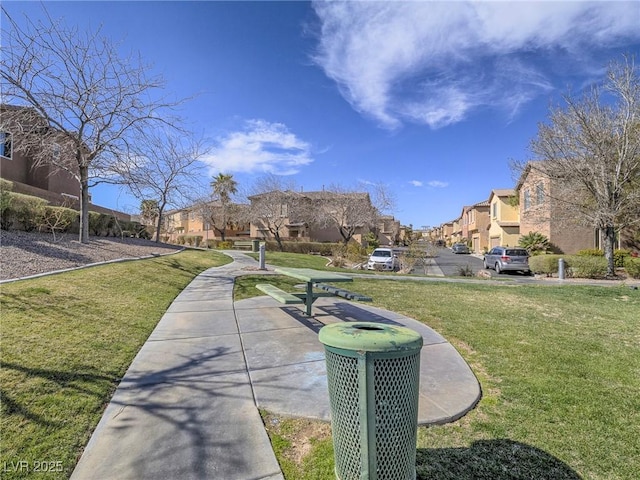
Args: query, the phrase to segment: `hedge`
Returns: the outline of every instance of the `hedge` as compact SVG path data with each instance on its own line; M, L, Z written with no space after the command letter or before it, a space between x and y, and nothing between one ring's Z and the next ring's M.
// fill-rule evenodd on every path
M625 270L629 276L635 279L640 279L640 258L629 258L626 262Z

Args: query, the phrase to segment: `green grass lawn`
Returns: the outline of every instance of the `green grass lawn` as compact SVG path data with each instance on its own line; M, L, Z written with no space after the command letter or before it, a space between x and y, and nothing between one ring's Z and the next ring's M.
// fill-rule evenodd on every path
M1 400L0 419L0 475L3 479L33 478L36 462L48 462L53 472L43 474L42 479L68 478L120 379L143 344L175 297L197 274L210 267L227 263L231 259L218 253L188 250L171 256L101 266L2 285L1 290L2 367L0 371Z
M493 286L489 285L382 281L373 279L356 279L349 289L374 297L374 305L404 314L427 324L445 336L459 351L471 366L481 382L483 397L477 408L455 423L419 429L417 469L419 479L637 479L640 471L639 439L640 435L640 292L625 287L543 286ZM266 423L287 479L333 479L332 451L326 434L310 436L311 453L300 458L295 455L296 445L309 429L288 418Z
M640 430L640 292L624 288L517 286L379 280L357 278L348 289L374 297L374 305L396 311L425 323L444 335L468 361L482 384L483 397L477 408L453 424L419 429L417 465L419 479L635 479L640 468L638 441ZM22 460L33 466L36 461L60 462L63 472L43 474L43 478L68 478L119 380L175 296L202 270L229 260L213 252L186 251L177 255L98 267L3 285L1 296L2 358L0 428L0 466L3 478L32 478L33 473L11 471ZM277 419L265 413L265 422L287 480L334 479L331 440L325 425L293 419ZM236 299L260 294L252 285L265 280L263 276L245 276L237 282ZM273 275L268 281L290 291L297 280ZM295 266L318 268L316 264L301 264L297 256Z

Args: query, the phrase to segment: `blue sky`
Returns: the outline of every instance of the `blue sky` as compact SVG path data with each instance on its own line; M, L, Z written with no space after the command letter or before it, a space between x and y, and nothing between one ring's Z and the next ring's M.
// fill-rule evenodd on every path
M349 189L382 182L396 196L395 218L416 228L438 225L459 216L462 207L487 199L492 188L512 188L514 184L508 161L529 158L528 143L536 135L538 122L545 121L549 106L570 88L576 92L602 79L608 62L631 52L640 63L640 2L462 2L296 2L217 2L44 2L50 15L82 29L102 27L102 34L120 43L123 53L136 52L165 78L167 92L178 97L196 96L181 108L192 129L205 135L212 147L202 185L219 172L230 173L245 187L266 172L285 175L307 192L337 183ZM96 187L92 192L94 203L136 214L140 202L112 188ZM39 2L3 2L14 19L23 22L22 12L34 19L43 15Z

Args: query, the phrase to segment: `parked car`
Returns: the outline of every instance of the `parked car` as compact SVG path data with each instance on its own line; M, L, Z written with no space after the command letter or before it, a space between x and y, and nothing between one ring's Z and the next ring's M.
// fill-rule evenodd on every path
M392 248L377 248L371 254L367 263L367 269L370 270L393 271L399 270L400 266L400 260Z
M529 255L528 251L523 248L498 246L493 248L487 253L484 256L483 264L485 269L494 269L498 273L505 271L520 271L526 274L531 273L528 261Z
M456 254L468 254L471 252L470 251L467 245L463 243L457 243L452 246L452 252Z

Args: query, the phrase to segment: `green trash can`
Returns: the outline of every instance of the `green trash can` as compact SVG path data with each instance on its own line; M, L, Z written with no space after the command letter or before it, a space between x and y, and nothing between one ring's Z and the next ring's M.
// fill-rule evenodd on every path
M413 330L404 327L368 322L346 322L327 325L320 330L319 339L325 349L335 461L335 472L337 480L416 480L415 467L419 384L420 353L423 343L422 336Z
M257 252L259 251L260 241L255 239L253 240L252 241L252 252Z

